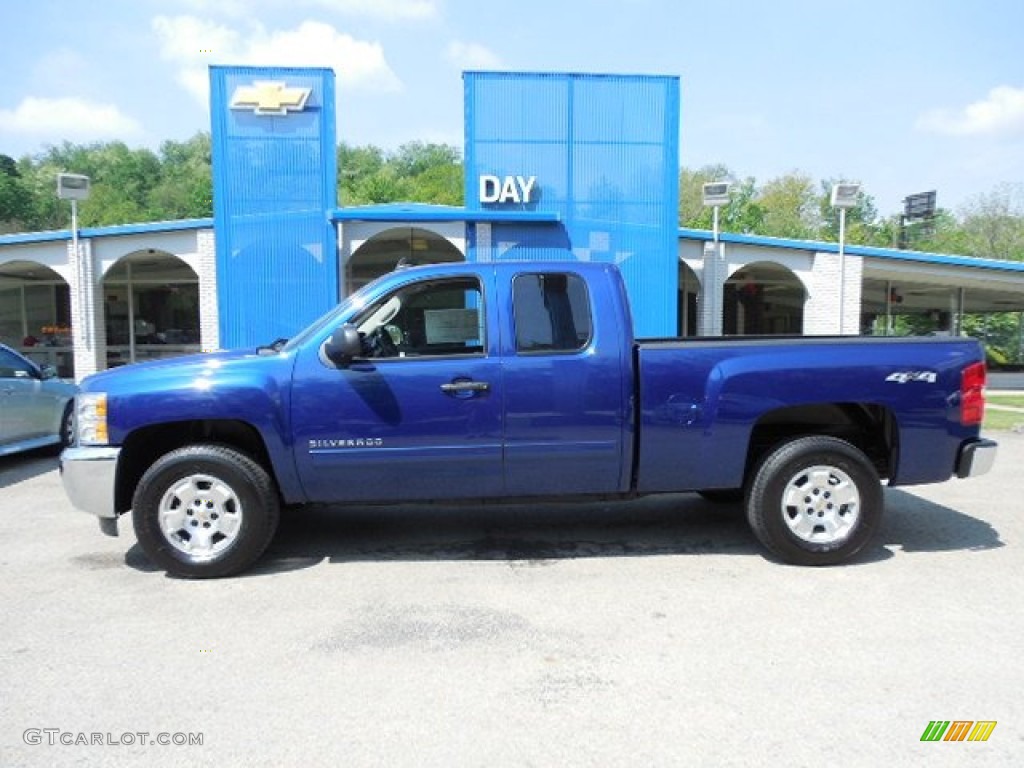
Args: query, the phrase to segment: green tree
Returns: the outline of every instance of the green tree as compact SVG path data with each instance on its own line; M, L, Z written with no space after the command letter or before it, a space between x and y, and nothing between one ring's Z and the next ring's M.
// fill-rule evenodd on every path
M411 179L410 199L415 201L457 206L462 205L464 198L464 169L460 163L435 166L428 168Z
M1022 318L1022 313L993 313L982 315L965 315L963 322L963 330L965 334L981 340L986 348L988 360L993 365L1002 365L1022 362Z
M349 205L365 204L371 201L363 197L361 187L369 178L383 169L385 161L383 150L374 146L352 147L342 142L337 149L338 185L338 196L340 204Z
M712 226L712 210L703 205L703 184L724 181L731 183L736 183L736 175L725 164L711 164L694 170L683 167L679 175L679 222L681 226L709 230Z
M407 200L411 197L407 194L408 186L405 180L398 177L392 169L385 167L359 181L354 190L354 204L378 204Z
M207 217L212 215L212 162L210 133L199 133L184 142L165 141L159 151L160 169L159 180L151 189L148 196L150 212L157 218L166 220Z
M734 184L730 192L730 204L725 208L721 223L722 227L730 231L746 234L752 234L761 232L764 226L765 211L758 201L759 192L753 177L748 177Z
M814 183L808 175L796 171L771 180L762 187L755 201L763 213L760 235L800 239L816 239L820 237L822 225L820 204Z
M963 252L968 255L995 259L1024 260L1024 184L1006 184L999 185L989 193L977 195L964 204L961 211L961 228L963 232Z
M23 231L29 227L33 215L32 202L29 189L22 178L16 162L9 156L0 154L0 233Z
M56 196L56 182L57 174L68 169L25 156L19 160L18 166L26 191L29 209L27 215L26 230L37 231L68 228L70 215L68 202L59 200Z
M357 205L403 201L457 205L462 203L463 195L463 170L459 150L449 145L412 142L403 145L392 153L386 153L381 149L372 145L353 147L343 144L338 146L337 158L339 170L338 191L340 203L347 205Z
M86 145L77 145L65 142L59 146L50 147L39 159L40 166L48 170L81 173L91 177L90 197L79 206L81 226L89 226L128 223L155 219L148 197L150 192L160 180L161 164L156 154L147 149L131 149L120 141Z
M877 208L873 198L862 189L858 192L856 205L846 210L845 223L845 242L856 244L877 244L877 234L879 229ZM821 225L817 235L821 240L838 241L840 224L840 210L832 206L831 197L833 186L845 180L831 178L820 181L818 201L818 209Z
M402 145L389 157L388 161L399 177L408 178L417 176L432 168L458 165L461 161L461 155L458 149L450 145L429 143L414 141Z
M922 234L923 224L908 224L907 237L910 249L915 250L942 253L965 254L968 247L966 234L958 217L948 209L938 208L933 219L930 223L930 233ZM899 216L893 216L895 235L890 245L896 247L899 241Z
M716 164L703 167L695 171L683 168L680 173L680 226L711 230L713 223L713 210L703 205L703 184L724 180L731 184L729 203L721 208L719 214L719 227L723 231L747 234L759 233L763 222L763 211L756 201L758 191L755 179L751 177L741 179L724 164Z

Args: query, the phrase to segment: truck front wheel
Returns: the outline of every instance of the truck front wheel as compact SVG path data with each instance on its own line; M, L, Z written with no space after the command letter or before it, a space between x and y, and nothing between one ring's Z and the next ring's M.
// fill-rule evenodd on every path
M221 445L192 445L165 454L148 469L140 480L133 499L133 523L137 539L144 552L154 563L175 575L193 578L213 578L234 574L248 567L261 556L275 533L279 516L279 500L271 478L262 466L244 454Z
M845 561L863 548L874 534L880 521L884 502L880 480L873 465L859 449L845 441L830 437L812 436L795 439L776 448L761 462L748 489L745 502L749 522L756 536L767 549L785 562L803 565L828 565Z

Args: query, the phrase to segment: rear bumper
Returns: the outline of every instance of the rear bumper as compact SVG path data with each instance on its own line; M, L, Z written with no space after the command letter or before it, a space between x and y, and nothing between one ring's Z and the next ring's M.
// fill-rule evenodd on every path
M956 475L960 478L976 477L990 471L994 463L997 451L997 442L985 439L979 439L964 443L961 447L956 465Z
M116 531L115 486L117 462L121 448L116 447L90 446L86 447L69 447L62 452L60 459L60 474L65 491L75 508L94 515L100 518L101 528L108 533L112 523Z

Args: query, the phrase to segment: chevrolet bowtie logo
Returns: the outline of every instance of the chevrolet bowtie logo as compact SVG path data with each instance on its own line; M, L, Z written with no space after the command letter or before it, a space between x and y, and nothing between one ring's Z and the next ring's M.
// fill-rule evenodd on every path
M231 99L230 105L231 109L252 109L256 115L273 116L283 116L291 111L298 112L304 109L311 92L310 87L287 87L284 81L256 81L251 85L237 87Z

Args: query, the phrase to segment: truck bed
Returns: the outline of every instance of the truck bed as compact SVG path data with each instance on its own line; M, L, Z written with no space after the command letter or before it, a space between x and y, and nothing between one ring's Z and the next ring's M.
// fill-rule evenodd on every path
M980 359L979 343L973 339L858 337L775 337L639 339L634 346L638 393L639 456L635 474L640 492L742 487L749 446L783 432L864 431L872 423L891 433L890 444L872 447L890 454L880 467L892 485L941 481L950 476L960 443L973 435L959 420L960 375L965 364Z

